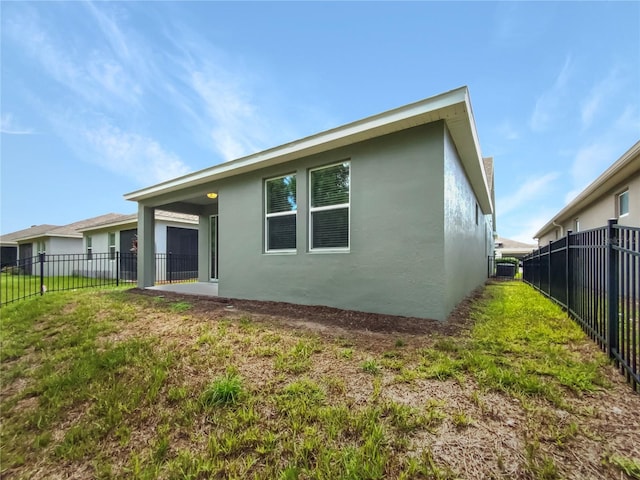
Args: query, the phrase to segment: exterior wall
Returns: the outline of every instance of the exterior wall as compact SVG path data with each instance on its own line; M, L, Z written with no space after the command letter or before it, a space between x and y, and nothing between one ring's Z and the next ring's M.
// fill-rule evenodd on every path
M626 189L629 189L629 214L619 218L618 223L622 225L633 226L640 226L640 171L635 174L624 182L617 185L606 193L584 208L580 210L570 218L562 222L558 222L562 227L562 233L559 228L557 234L555 230L545 233L538 241L540 246L546 245L550 242L562 237L570 230L575 231L574 224L575 219L578 218L580 225L580 231L605 226L610 218L617 218L617 195Z
M219 271L219 292L221 296L324 305L370 312L431 318L443 320L448 313L445 299L443 212L443 150L444 122L436 122L305 158L275 167L230 178L216 185L219 196L219 240L220 248ZM351 162L350 250L346 252L322 253L308 251L308 169L347 160ZM288 254L264 253L264 179L294 172L297 176L297 252Z
M83 253L83 242L81 238L51 237L47 239L47 248L46 253L51 254L76 254Z
M448 313L467 295L486 281L488 272L488 257L493 251L492 224L491 215L486 215L481 211L474 193L464 170L452 139L447 131L445 135L444 162L444 254L445 274L444 279L445 287L445 309Z

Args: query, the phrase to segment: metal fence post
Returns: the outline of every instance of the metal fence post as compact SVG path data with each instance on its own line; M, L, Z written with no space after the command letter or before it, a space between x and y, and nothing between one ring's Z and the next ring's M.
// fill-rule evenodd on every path
M614 227L617 223L617 218L608 220L606 243L607 253L607 261L608 265L607 272L608 276L607 283L607 293L608 313L607 346L609 357L613 359L618 352L619 346L618 292L618 250L614 247L618 246L618 231Z
M42 296L44 293L44 271L45 253L41 252L39 253L40 271L40 295Z
M167 264L168 276L169 283L172 283L172 252L168 252L168 260Z
M120 268L120 252L117 251L116 254L116 286L119 286Z
M551 289L552 273L551 275L552 270L551 251L552 240L549 240L548 249L547 271L547 285L548 291L546 292L549 297L551 297Z
M568 230L566 238L566 249L565 270L565 274L566 302L567 312L569 316L572 308L571 295L572 287L573 267L573 263L571 254L572 234L572 230Z

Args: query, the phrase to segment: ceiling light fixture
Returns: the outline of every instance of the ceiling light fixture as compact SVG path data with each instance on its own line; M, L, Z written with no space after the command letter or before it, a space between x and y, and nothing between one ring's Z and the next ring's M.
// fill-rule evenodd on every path
M216 199L218 196L218 194L213 192L209 193L207 193L206 196L211 199Z

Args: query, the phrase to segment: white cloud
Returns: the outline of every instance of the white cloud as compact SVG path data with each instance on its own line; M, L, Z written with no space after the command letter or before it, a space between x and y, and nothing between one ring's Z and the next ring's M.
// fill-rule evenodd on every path
M603 111L609 104L609 99L623 88L623 81L619 69L613 68L606 77L595 84L591 89L588 95L583 101L581 107L581 120L584 128L591 126L595 117Z
M21 127L17 123L14 119L12 114L7 113L1 115L0 120L0 132L4 134L15 135L27 135L34 134L34 131L32 129Z
M565 203L569 203L572 200L600 174L611 164L616 160L616 149L614 144L606 142L600 141L579 148L574 157L571 170L572 183L573 188L565 194Z
M497 205L496 212L501 215L505 215L523 206L535 201L548 192L551 185L559 176L559 172L552 172L541 176L529 177L523 181L520 187L512 194L497 199Z
M165 151L155 140L135 133L124 132L115 127L108 124L96 129L85 129L82 133L84 138L93 151L94 156L105 168L132 178L146 184L159 182L189 173L189 167L174 153Z
M578 147L572 155L573 159L570 172L571 178L570 189L565 196L565 204L572 200L611 165L638 140L638 133L640 129L640 114L636 105L629 104L624 109L613 121L608 124L608 129L601 132L597 137L591 135L589 142Z
M241 77L234 81L231 75L209 66L205 71L191 71L191 83L195 91L199 96L212 126L210 132L215 147L225 160L234 159L259 150L263 147L264 133L264 126L257 112L257 105L251 101L249 92L240 90L239 86L242 82Z
M515 140L520 138L520 134L513 124L508 119L499 124L496 129L499 135L503 138L509 140Z
M45 73L75 97L80 97L90 105L114 109L120 108L123 101L130 106L138 103L141 88L137 82L129 73L127 66L123 66L115 54L106 50L88 45L71 44L58 38L53 37L34 12L28 14L13 17L7 23L7 31L12 40L18 45L43 68Z
M543 131L548 129L560 114L562 106L562 102L568 82L570 77L572 64L570 55L565 60L565 61L552 86L538 97L529 123L532 130L537 131Z

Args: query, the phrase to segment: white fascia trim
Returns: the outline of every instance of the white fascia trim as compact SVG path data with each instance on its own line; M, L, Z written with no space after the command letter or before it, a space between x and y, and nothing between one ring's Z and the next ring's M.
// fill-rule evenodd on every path
M273 164L281 163L307 155L317 153L358 141L379 136L434 121L434 116L446 120L445 116L439 117L435 114L439 110L459 104L464 104L473 123L472 113L469 107L468 90L466 86L427 99L404 106L289 143L180 177L143 189L125 194L124 199L134 201L142 201L160 194L168 193L188 187L206 183ZM481 161L475 127L471 127L479 163Z
M77 231L87 233L92 232L96 232L102 230L110 230L115 227L132 226L137 226L137 214L136 219L132 220L128 220L110 223L90 227L86 227Z

